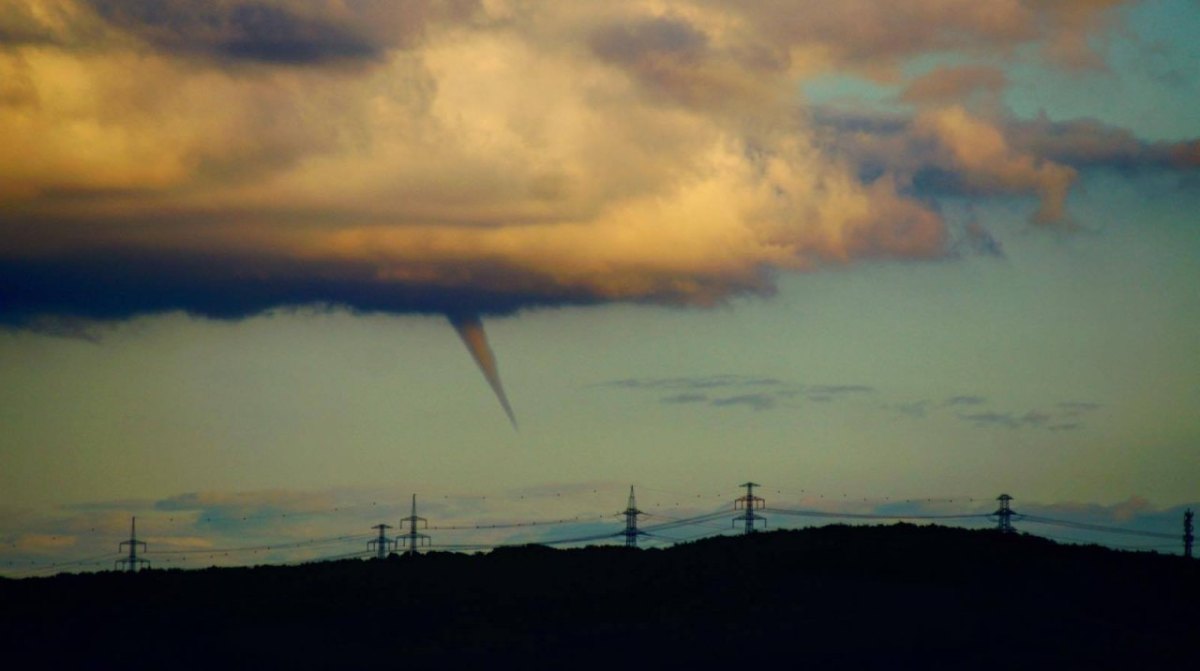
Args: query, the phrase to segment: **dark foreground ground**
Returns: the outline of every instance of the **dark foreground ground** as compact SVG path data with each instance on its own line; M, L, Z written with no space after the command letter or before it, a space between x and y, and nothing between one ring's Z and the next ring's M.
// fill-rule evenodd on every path
M901 524L883 527L829 527L706 540L662 550L510 548L473 556L439 553L377 561L349 561L305 566L86 574L0 582L0 667L265 668L413 668L436 665L448 668L709 668L747 662L770 668L1197 668L1200 633L1200 560L1057 544L1033 537Z

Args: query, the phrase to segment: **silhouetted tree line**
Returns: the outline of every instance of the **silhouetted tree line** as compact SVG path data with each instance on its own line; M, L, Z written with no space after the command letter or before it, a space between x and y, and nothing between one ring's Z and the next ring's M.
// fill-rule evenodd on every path
M7 658L60 668L169 667L359 668L372 663L408 669L417 663L491 668L708 667L739 662L775 662L797 668L1158 668L1177 661L1194 662L1200 622L1200 561L1090 546L1064 546L1034 536L899 524L873 527L836 526L707 539L663 549L508 547L474 555L441 553L305 565L66 575L0 582L0 629Z

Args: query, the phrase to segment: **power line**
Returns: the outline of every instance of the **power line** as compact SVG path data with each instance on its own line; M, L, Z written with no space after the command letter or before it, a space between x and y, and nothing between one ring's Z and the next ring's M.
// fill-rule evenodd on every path
M1069 521L1024 514L1018 516L1023 521L1060 526L1098 532L1120 534L1153 538L1174 539L1178 538L1173 534L1145 531L1087 523Z
M373 553L369 550L331 556L309 559L299 560L286 563L295 565L304 564L318 563L348 559L358 558L362 558Z
M31 566L25 567L15 566L16 569L31 573L34 573L68 567L89 564L94 564L101 565L102 562L106 565L120 554L112 552L108 552L101 555L73 560L65 561L60 561L47 564L41 564L31 561Z
M1058 542L1078 545L1099 546L1115 549L1139 551L1155 551L1174 548L1177 548L1177 543L1161 543L1146 545L1127 545L1111 543L1100 543L1094 540L1054 534L1037 534L1038 537L1049 539Z
M923 519L958 519L989 518L991 514L981 513L926 514L902 514L852 513L798 509L787 509L772 507L767 507L771 512L788 515L827 518L871 519L892 520Z
M363 540L373 537L369 534L354 534L298 541L275 543L262 545L215 548L196 548L177 550L163 550L147 551L146 554L160 555L173 554L198 554L233 553L252 551L291 549L335 542L355 540Z
M486 530L558 525L602 520L614 517L621 513L585 517L579 516L571 518L565 518L520 522L468 525L438 525L423 527L429 530Z
M658 542L676 543L725 531L716 521L728 514L726 508L684 517L638 510L631 487L631 499L624 513L481 524L429 526L427 519L416 516L415 494L412 498L411 516L402 521L409 524L408 533L401 538L412 553L420 545L432 546L429 536L418 532L419 527L464 532L574 525L583 527L627 514L631 510L636 513L632 526L627 517L625 530L609 533L583 534L518 543L477 543L465 542L437 544L436 548L450 550L481 550L530 544L562 545L614 540L623 536L630 545L630 531ZM751 532L766 519L758 512L768 510L785 516L858 520L935 520L973 522L999 517L1001 523L1016 521L1058 526L1090 533L1114 534L1178 542L1180 537L1174 534L1018 513L1010 508L1008 517L1002 515L1006 495L1001 495L1001 509L993 513L970 512L930 513L847 512L787 507L769 507L756 493L757 483L747 482L745 495L735 500L735 510L744 511L733 522L743 522ZM120 550L129 552L117 565L127 569L145 567L148 556L166 562L187 561L196 558L263 552L291 554L371 538L364 533L240 546L150 550L144 541L137 539L135 518L131 523L130 539L119 544ZM112 552L93 557L46 563L11 561L4 562L12 571L31 574L113 560ZM367 547L377 555L395 542L385 536L388 525L377 525L386 542ZM700 533L680 538L670 532L689 527L698 528ZM1122 546L1104 543L1122 549L1156 549L1167 545ZM638 526L636 517L644 515L656 523ZM956 499L914 499L920 501L952 501ZM1185 527L1185 555L1190 530ZM160 549L165 543L170 548L170 539L158 541ZM344 556L358 556L366 552L357 552ZM1091 542L1071 538L1069 542Z

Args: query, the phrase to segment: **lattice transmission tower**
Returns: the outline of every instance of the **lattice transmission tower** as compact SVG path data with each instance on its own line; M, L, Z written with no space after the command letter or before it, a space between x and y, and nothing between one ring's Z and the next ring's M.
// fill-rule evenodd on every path
M1184 548L1184 556L1188 558L1193 558L1193 553L1194 533L1193 520L1194 514L1192 510L1188 509L1184 514L1184 532L1183 536Z
M635 497L634 488L631 484L627 507L624 512L626 524L622 534L625 538L625 547L637 547L637 537L646 533L639 531L637 525L637 517L644 513L637 508Z
M368 551L375 551L377 559L386 559L389 547L394 550L397 544L397 540L387 537L385 533L387 529L394 528L389 525L383 524L378 524L371 528L379 529L379 536L375 539L368 542Z
M400 524L402 530L406 521L409 526L409 530L407 534L398 537L399 542L407 546L407 553L411 555L416 554L418 547L423 545L427 547L430 543L430 536L417 531L419 523L425 527L423 528L428 528L428 522L425 518L416 516L416 495L413 493L411 513L409 517L401 519Z
M765 500L753 494L754 487L761 486L756 483L747 482L740 486L746 488L746 495L735 500L735 510L743 509L743 514L732 519L735 526L739 521L744 523L744 534L750 534L756 532L756 523L760 521L766 526L768 520L764 516L758 515L755 511L765 507Z
M1014 513L1011 509L1010 502L1014 498L1006 493L1002 493L997 499L1000 503L999 508L992 514L997 517L998 523L997 528L999 532L1008 534L1015 531L1011 523L1011 518Z
M138 549L139 545L145 552L149 547L143 542L136 539L136 517L131 517L131 536L129 540L119 543L119 553L128 545L128 557L117 560L114 564L114 570L123 570L119 567L125 566L124 570L128 572L136 572L140 566L144 566L149 567L150 563L148 560L138 557Z

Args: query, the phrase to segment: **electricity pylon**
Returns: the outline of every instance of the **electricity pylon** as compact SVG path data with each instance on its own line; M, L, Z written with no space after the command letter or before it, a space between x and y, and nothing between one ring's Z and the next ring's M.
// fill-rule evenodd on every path
M625 538L625 543L626 547L637 547L637 537L645 533L637 529L637 516L645 513L637 509L634 491L634 487L631 484L627 507L623 514L625 515L626 525L622 534Z
M418 546L423 545L428 546L430 543L430 538L427 534L418 533L417 528L418 523L423 524L425 528L428 528L428 522L425 518L416 516L416 495L413 493L411 514L409 517L401 519L400 526L402 529L406 521L409 525L409 530L408 534L398 537L399 542L407 545L407 554L416 554Z
M740 509L744 510L743 514L732 519L735 526L738 521L744 522L744 534L750 534L756 532L755 523L761 521L765 527L767 523L767 518L755 513L755 509L761 509L765 507L765 500L753 494L753 488L760 485L748 481L741 486L746 488L746 495L735 500L735 510Z
M1184 514L1184 533L1183 537L1184 545L1184 556L1188 558L1193 558L1193 553L1194 533L1193 520L1194 514L1192 510L1188 509Z
M150 566L150 561L137 557L137 549L139 545L143 548L143 551L147 550L147 544L136 539L136 517L131 517L131 535L130 540L119 542L119 553L126 546L130 547L128 557L118 560L114 564L114 569L121 570L119 567L124 565L127 572L136 572L141 565Z
M992 514L998 517L998 525L997 529L1002 533L1013 533L1014 529L1011 524L1011 517L1014 514L1010 507L1010 501L1014 498L1004 492L997 499L1000 503L999 509Z
M371 528L379 529L379 535L377 539L368 541L368 551L375 549L377 559L382 559L386 558L389 547L395 549L397 540L386 537L385 533L386 529L393 528L389 525L383 524L378 524Z

